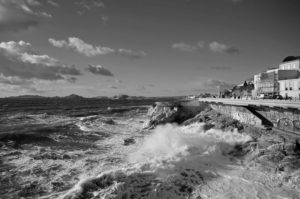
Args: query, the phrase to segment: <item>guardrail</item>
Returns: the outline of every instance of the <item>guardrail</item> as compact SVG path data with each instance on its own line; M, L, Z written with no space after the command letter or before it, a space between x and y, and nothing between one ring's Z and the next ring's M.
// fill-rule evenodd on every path
M256 100L236 99L216 98L198 98L197 100L199 101L206 102L221 103L229 105L247 106L251 105L258 106L279 107L284 108L292 108L299 109L300 111L300 101L286 100L270 100L266 99L262 100L260 99Z

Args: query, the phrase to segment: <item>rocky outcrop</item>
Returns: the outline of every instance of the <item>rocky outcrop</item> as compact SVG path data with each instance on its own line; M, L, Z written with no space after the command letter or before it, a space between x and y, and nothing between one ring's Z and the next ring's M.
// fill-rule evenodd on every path
M187 120L188 119L193 117L196 115L194 111L190 111L187 107L183 106L179 103L173 102L175 103L165 102L157 102L148 110L149 121L145 124L145 128L151 129L160 124L171 123L176 123L180 124Z

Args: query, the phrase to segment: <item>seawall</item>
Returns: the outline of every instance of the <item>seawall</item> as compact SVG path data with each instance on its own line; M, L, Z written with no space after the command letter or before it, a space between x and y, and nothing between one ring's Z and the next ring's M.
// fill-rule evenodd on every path
M214 110L220 113L231 117L234 119L238 120L243 123L252 125L254 126L268 128L275 127L282 130L296 133L300 134L300 110L295 108L282 108L278 107L256 106L249 106L231 105L219 103L209 102L201 102L197 100L193 100L191 101L185 101L181 102L182 106L192 111L198 112L203 110L208 107L210 107Z

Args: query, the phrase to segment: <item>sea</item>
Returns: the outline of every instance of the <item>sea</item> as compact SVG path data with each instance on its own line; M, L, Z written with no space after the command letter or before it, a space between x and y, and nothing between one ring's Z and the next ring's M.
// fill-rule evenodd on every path
M240 134L237 130L225 132L221 130L212 129L208 131L204 130L204 123L195 123L185 126L174 124L168 124L160 125L153 129L145 128L149 120L148 109L154 104L154 100L122 100L100 99L55 99L51 98L35 99L0 99L0 199L30 198L55 199L114 199L138 199L142 198L173 199L193 198L197 199L206 198L251 198L260 199L269 198L300 198L297 192L291 188L281 185L277 176L263 170L259 170L246 164L244 159L230 154L237 146L252 141L252 137L246 134Z

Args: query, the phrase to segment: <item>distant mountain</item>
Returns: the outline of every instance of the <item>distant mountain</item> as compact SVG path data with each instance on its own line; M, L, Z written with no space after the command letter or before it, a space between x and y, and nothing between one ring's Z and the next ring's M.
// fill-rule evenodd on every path
M62 98L69 99L86 99L84 97L74 94L69 95Z
M26 99L41 98L46 98L44 96L34 95L22 95L18 96L12 96L7 98L15 98Z

